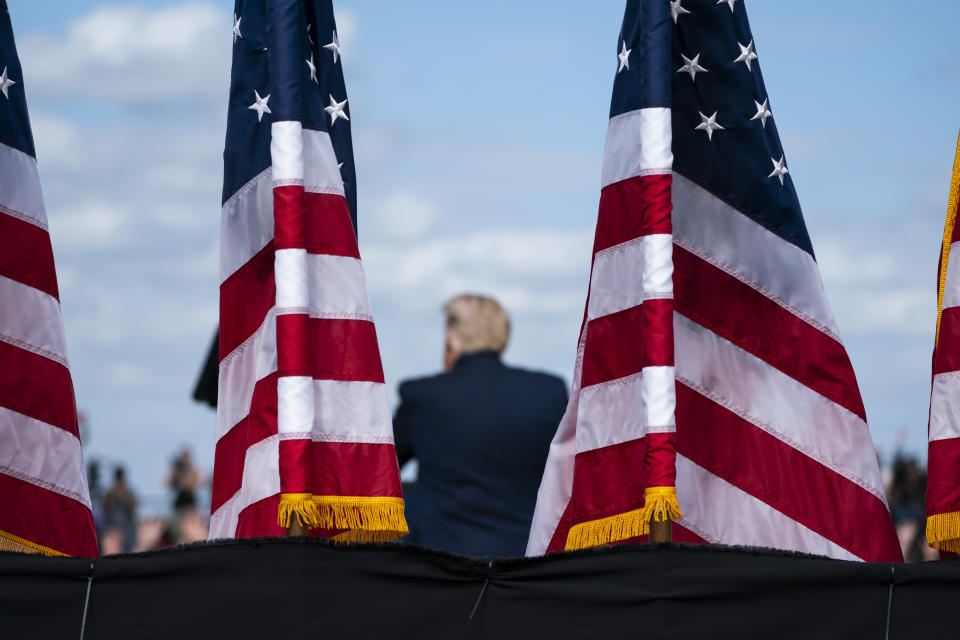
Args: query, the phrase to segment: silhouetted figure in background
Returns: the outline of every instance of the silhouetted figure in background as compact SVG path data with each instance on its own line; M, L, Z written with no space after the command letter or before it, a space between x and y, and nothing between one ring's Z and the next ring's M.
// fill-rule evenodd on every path
M542 473L553 436L566 407L567 387L563 380L555 376L508 367L499 359L509 340L509 318L501 306L490 297L463 294L445 304L446 334L443 374L400 383L400 404L393 423L400 466L414 457L420 465L416 487L407 498L408 542L451 552L477 556L520 556L524 553Z
M113 484L104 496L104 520L105 536L121 538L120 549L124 552L129 552L133 550L136 543L137 524L136 519L136 499L125 481L125 474L123 466L116 466L114 473L114 480Z

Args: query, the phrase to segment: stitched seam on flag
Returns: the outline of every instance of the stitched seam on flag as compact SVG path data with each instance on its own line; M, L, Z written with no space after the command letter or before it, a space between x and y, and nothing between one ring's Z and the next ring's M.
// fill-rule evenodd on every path
M276 309L276 315L307 315L311 318L315 319L348 320L364 321L373 323L373 318L370 314L346 312L337 312L325 311L314 308L306 307L281 307Z
M304 180L295 178L287 178L285 179L277 179L273 180L273 187L294 186L304 186Z
M89 508L91 507L90 501L81 494L18 471L5 466L0 466L0 473L20 480L72 499L80 503Z
M219 365L219 369L223 369L226 364L232 359L239 356L240 353L247 348L262 334L268 321L271 321L271 315L276 315L276 307L271 307L266 314L264 320L258 328L245 340L226 356L221 361Z
M366 444L394 444L394 439L390 436L365 436L357 434L321 434L310 432L280 433L280 441L291 440L310 440L313 442L336 442Z
M222 210L232 207L237 199L248 191L253 190L259 181L267 176L272 175L272 167L268 167L265 169L235 191L222 205Z
M344 189L339 187L326 185L313 185L305 184L304 187L305 192L322 194L337 195L345 197L345 193Z
M747 491L696 463L678 452L677 457L682 458L688 463L700 469L714 478L719 482L728 486L748 497L761 503L771 510L779 514L795 526L808 532L824 541L829 545L838 548L862 561L871 554L863 553L850 547L848 541L841 542L815 530L785 513L765 500ZM740 544L754 545L757 543L750 541L745 541ZM696 530L692 529L696 533L700 535Z
M711 544L719 544L721 540L701 529L690 521L687 517L676 519L675 522L687 529L699 537Z
M672 172L684 178L713 196L730 207L738 213L746 218L762 227L777 237L786 242L792 244L805 253L808 253L816 263L816 258L813 252L811 242L811 249L809 252L791 239L793 236L788 237L780 234L770 223L754 217L745 212L746 207L738 203L733 202L719 192L708 186L704 185L697 181L692 177L685 174L673 167Z
M760 293L770 299L789 312L834 340L842 346L842 340L830 329L788 303L774 293L706 253L697 248L679 241L674 237L674 244L686 250Z
M35 217L4 205L0 204L0 212L20 220L31 224L49 232L47 223Z
M825 461L802 445L749 413L731 400L713 390L709 390L703 387L679 374L675 374L676 381L686 386L730 411L739 417L817 462L825 467L857 485L882 501L886 505L886 499L883 493L855 474L838 463ZM840 405L835 405L858 421L863 422L859 417Z
M226 508L233 505L234 502L239 499L239 497L242 491L242 485L231 497L224 501L221 505L216 511L211 514L211 520L217 518L221 512Z
M641 378L642 374L642 368L640 372L639 372L611 380L595 383L581 388L581 391L598 389L598 390L616 386L626 385L629 383Z
M66 359L59 355L31 344L4 334L0 333L0 341L6 343L49 359L54 361L69 369Z

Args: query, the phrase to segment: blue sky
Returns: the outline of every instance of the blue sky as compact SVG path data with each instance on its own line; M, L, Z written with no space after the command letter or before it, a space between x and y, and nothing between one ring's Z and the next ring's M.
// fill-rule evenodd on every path
M386 2L336 1L358 166L360 238L388 383L439 369L443 299L466 288L498 295L513 312L515 332L507 360L570 377L585 291L599 189L600 164L623 3L619 2ZM98 2L91 0L8 0L22 61L61 285L64 319L79 404L88 417L86 455L109 463L123 461L148 505L164 506L163 475L176 449L188 445L205 468L212 469L214 413L191 402L190 393L217 318L217 251L223 142L230 58L232 2ZM953 44L960 4L944 0L915 9L901 2L746 1L773 110L834 311L860 381L874 440L885 455L898 446L924 454L938 250L960 113L960 69Z

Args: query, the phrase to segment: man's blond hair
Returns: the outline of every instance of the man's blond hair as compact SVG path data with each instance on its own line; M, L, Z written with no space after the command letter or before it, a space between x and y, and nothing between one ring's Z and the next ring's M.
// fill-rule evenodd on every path
M510 323L508 314L494 298L477 294L461 294L449 300L443 307L446 318L447 336L451 346L457 353L468 353L480 351L493 351L501 354L507 346L510 333Z

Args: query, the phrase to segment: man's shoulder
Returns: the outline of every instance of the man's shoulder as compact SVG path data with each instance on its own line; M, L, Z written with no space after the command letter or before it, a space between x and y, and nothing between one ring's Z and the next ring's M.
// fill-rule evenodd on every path
M507 368L509 375L515 378L518 382L550 388L558 389L565 393L567 389L567 383L560 377L551 373L519 367L508 366Z
M450 376L446 373L439 373L433 375L425 376L403 380L398 384L398 392L402 399L407 400L413 399L422 394L427 393L437 386L443 384L445 380Z

